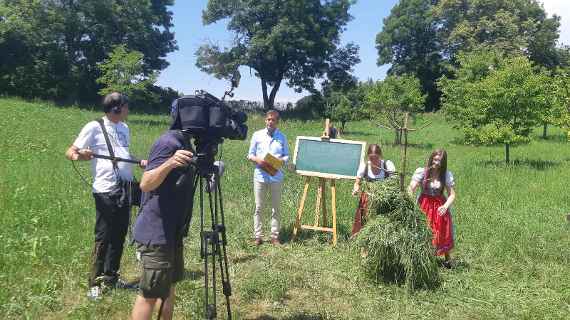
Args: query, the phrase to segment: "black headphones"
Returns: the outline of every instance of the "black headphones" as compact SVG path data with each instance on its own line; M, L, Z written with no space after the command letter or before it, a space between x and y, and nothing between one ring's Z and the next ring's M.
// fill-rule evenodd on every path
M128 104L128 100L127 96L123 94L119 94L117 98L113 97L111 101L104 101L107 105L104 111L107 112L111 112L115 114L120 114L124 105Z
M120 114L123 106L127 104L128 103L128 99L124 94L120 94L120 97L119 104L112 107L111 111L116 114Z

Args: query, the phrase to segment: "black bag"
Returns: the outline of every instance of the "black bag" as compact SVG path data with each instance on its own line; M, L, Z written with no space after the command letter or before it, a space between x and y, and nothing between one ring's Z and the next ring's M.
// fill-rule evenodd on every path
M139 182L135 180L131 181L119 179L113 190L109 192L109 196L116 201L117 207L134 206L140 206L142 193L140 187Z
M133 177L133 181L123 180L119 174L117 165L115 160L111 160L113 164L114 171L117 178L117 183L109 195L116 200L119 207L132 206L136 206L140 207L142 194L139 182ZM110 156L112 159L116 159L105 127L102 119L97 119L97 121L100 125L109 151Z

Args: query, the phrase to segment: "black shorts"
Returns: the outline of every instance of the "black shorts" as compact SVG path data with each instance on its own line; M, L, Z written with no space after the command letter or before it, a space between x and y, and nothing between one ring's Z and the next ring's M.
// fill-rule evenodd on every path
M142 270L142 274L140 279L139 288L140 294L145 298L164 298L168 297L172 284L181 281L184 276L183 244L181 243L173 247L161 245L148 245L138 244L137 249L141 254Z

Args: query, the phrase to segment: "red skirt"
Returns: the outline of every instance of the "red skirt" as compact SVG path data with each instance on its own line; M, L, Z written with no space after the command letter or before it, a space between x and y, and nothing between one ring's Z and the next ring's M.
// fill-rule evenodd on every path
M454 247L453 232L453 227L451 213L449 209L442 217L438 214L437 209L445 203L446 198L441 195L437 196L431 196L423 194L418 199L419 206L426 215L429 224L433 234L432 244L436 250L436 255L443 255L449 252Z
M365 225L368 214L368 196L366 192L360 192L359 200L355 214L352 230L352 236L355 236L362 228Z

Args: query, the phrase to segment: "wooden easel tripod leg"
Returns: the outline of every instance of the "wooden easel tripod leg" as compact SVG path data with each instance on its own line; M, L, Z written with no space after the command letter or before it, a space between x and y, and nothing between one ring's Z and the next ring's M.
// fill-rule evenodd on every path
M323 198L322 205L322 226L327 226L328 224L327 214L326 197L326 182L327 180L323 179L322 184L322 200ZM331 183L331 187L332 185L332 181L334 180L329 180Z
M319 178L319 183L317 191L316 199L315 212L314 223L314 227L318 227L319 226L320 214L320 210L322 206L326 203L326 199L324 198L323 197L324 187L325 183L323 178Z
M304 206L308 191L310 183L310 177L308 176L306 177L305 178L305 182L303 194L301 199L299 208L298 210L293 232L292 240L295 240L298 231L301 227L301 219L303 212Z
M319 183L318 187L315 211L315 221L314 225L301 225L301 220L308 191L310 184L310 177L305 177L305 184L294 226L292 238L293 242L295 240L299 229L306 229L329 232L333 232L333 245L336 246L337 242L336 192L336 187L334 179L319 178ZM332 227L326 227L328 222L326 204L326 184L327 180L330 181L331 195L332 223ZM320 214L319 215L321 208L323 215L322 226L319 226Z
M331 178L330 182L331 186L331 201L332 219L333 239L333 246L336 246L337 240L337 236L336 205L336 189L335 180Z

